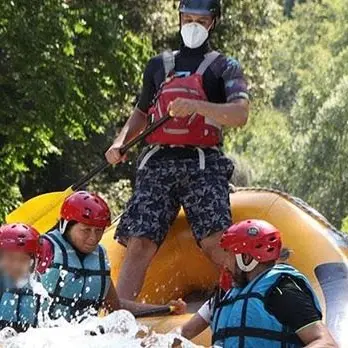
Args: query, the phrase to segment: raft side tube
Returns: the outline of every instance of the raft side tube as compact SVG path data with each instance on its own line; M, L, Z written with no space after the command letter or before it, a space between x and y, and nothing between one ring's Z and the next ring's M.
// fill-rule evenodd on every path
M276 226L282 232L283 246L292 250L289 262L307 276L318 296L330 329L338 341L342 343L348 342L344 337L341 322L348 324L347 316L348 260L346 255L341 248L348 248L348 243L342 238L338 238L329 225L314 216L288 195L270 190L241 189L231 195L231 203L234 222L249 219L264 219ZM184 214L181 212L170 230L166 239L156 255L147 273L145 283L139 299L151 303L166 304L169 300L186 296L195 291L208 291L214 288L218 280L218 271L205 256L195 242ZM102 242L107 249L111 262L113 280L117 279L118 273L125 254L125 248L116 243L113 238L115 226L112 226L105 235ZM145 319L145 322L151 325L158 332L167 332L178 326L182 325L191 315ZM211 344L209 330L194 341L207 346ZM339 269L334 278L329 277L333 269ZM341 308L337 313L336 308Z

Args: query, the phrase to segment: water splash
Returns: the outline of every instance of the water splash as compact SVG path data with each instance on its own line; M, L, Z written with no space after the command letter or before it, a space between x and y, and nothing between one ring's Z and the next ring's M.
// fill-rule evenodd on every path
M169 347L194 348L197 346L183 338L177 333L162 334L157 334L153 332L145 326L139 324L131 313L127 311L121 310L102 318L92 317L80 324L70 324L63 320L52 322L51 325L57 325L57 327L32 329L18 335L14 334L13 330L6 328L0 332L0 344L5 348L99 348L165 348Z
M35 276L31 276L29 279L29 282L32 289L34 293L42 297L47 299L49 298L49 294L40 281L39 282Z

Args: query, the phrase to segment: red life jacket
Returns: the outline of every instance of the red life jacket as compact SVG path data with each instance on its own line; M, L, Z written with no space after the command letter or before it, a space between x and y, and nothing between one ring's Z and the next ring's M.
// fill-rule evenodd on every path
M210 65L217 59L220 54L216 50L206 54L204 59L195 73L187 77L177 77L173 72L175 65L174 61L175 57L173 52L163 52L163 59L166 79L162 84L153 104L149 111L149 117L151 117L152 121L156 121L163 117L167 114L168 105L178 97L195 100L208 100L205 92L203 88L203 81L202 76ZM198 114L193 114L186 117L174 117L166 122L163 126L159 128L145 139L150 144L183 145L210 147L218 145L222 140L221 126L210 119Z

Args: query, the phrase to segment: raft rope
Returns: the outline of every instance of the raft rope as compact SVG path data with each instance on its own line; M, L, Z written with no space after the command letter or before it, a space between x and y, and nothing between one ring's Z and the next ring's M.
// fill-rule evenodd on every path
M231 184L230 185L230 193L243 192L258 192L273 193L285 199L296 206L322 224L329 229L346 243L348 243L348 235L340 231L333 225L321 214L301 199L293 196L280 190L271 188L259 187L237 187Z

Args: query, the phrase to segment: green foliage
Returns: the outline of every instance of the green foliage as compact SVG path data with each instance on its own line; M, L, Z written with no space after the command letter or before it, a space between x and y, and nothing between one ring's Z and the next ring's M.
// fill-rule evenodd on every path
M247 127L239 131L230 133L227 148L230 153L235 153L249 163L248 167L253 173L249 184L275 187L300 197L307 201L337 225L348 213L348 165L346 160L348 155L348 104L347 100L348 90L348 4L347 0L298 2L291 10L291 20L285 18L280 24L273 28L271 37L273 46L271 60L274 77L275 92L273 96L273 108L267 107L253 113Z
M142 1L130 0L91 2L77 2L58 0L37 1L14 0L0 3L0 218L21 200L42 192L62 189L100 162L117 129L122 126L132 107L134 97L141 85L141 77L144 65L151 55L168 47L178 48L179 17L173 6L177 1ZM253 107L249 124L241 130L226 132L225 150L235 159L238 168L232 181L238 185L252 185L269 186L281 189L304 199L338 225L348 213L348 167L347 163L348 145L348 0L318 1L288 0L281 9L277 0L224 0L224 17L212 38L213 46L240 60L249 79L253 97ZM134 181L134 154L130 154L130 162L106 171L93 185L91 189L104 193L116 214L123 209Z
M233 154L233 157L240 157L244 160L244 164L251 173L251 178L248 182L249 185L270 186L286 191L287 165L290 159L289 154L292 141L287 120L281 112L267 108L263 108L258 114L251 118L247 126L239 131L230 134L230 138L225 147L227 152Z
M152 52L151 38L155 50L159 51L168 46L177 47L179 16L173 6L175 2L160 2L153 0L142 2L132 0L112 2L66 2L62 0L34 1L15 0L0 3L0 32L1 46L0 59L1 79L0 112L1 174L0 193L2 198L0 210L1 216L19 202L21 192L26 199L41 192L62 189L101 160L102 154L114 135L114 129L120 127L129 113L133 98L140 86L143 67ZM262 91L268 83L257 83L264 78L268 63L267 54L266 35L259 35L256 31L267 30L274 24L275 13L268 4L264 9L260 1L234 4L226 2L226 17L215 38L216 45L221 45L221 49L242 59L248 73L253 79L251 66L258 66L255 81L256 90ZM119 167L117 172L109 170L103 178L106 183L123 178L133 179L132 164ZM265 20L260 20L260 16L265 16Z
M348 28L347 24L348 12L348 2L344 0L318 2L310 2L297 6L293 13L293 20L284 22L278 30L278 35L282 38L274 56L274 66L277 72L279 86L275 98L275 105L284 109L290 125L293 142L285 168L288 173L283 182L290 192L306 200L335 223L339 224L343 217L347 215L348 211L347 203L348 199L348 165L346 160L348 153L348 105L347 101L348 85L348 49L347 44Z
M234 167L234 171L231 180L230 180L233 185L237 187L245 187L250 186L252 177L252 170L248 160L240 156L235 153L228 157L233 161Z
M281 8L276 1L264 0L223 0L224 9L223 20L217 29L217 33L214 37L214 45L222 51L239 59L242 63L245 72L248 77L254 101L254 104L260 105L268 101L272 94L274 86L272 69L270 59L273 50L275 37L273 29L279 24L281 13Z
M124 25L122 13L117 5L106 2L88 2L82 6L69 6L65 1L59 0L36 1L15 0L0 2L0 32L1 52L0 61L1 75L0 86L0 156L2 164L0 194L10 199L18 198L16 186L21 174L45 165L48 156L56 157L61 154L66 143L73 140L84 141L93 134L102 134L112 123L116 124L122 120L132 98L139 85L143 64L149 57L149 41L145 38L140 38ZM7 202L1 201L0 215L4 214L8 208Z
M343 218L341 229L341 231L348 233L348 218L347 216L344 220Z
M130 180L124 179L120 179L120 180L110 183L103 181L99 181L91 185L90 185L89 189L94 192L98 192L108 203L111 211L114 218L116 218L123 212L126 207L126 205L131 196L132 192L132 188Z

